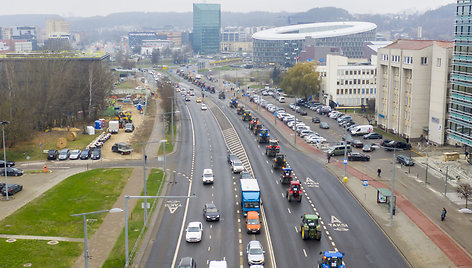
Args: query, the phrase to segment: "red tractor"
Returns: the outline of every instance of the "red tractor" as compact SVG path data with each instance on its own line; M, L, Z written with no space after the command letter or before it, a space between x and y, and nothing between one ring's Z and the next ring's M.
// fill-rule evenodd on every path
M287 198L290 203L293 200L297 200L295 201L301 202L302 198L302 193L300 181L296 180L292 180L294 181L290 181L290 186L288 190L287 191Z

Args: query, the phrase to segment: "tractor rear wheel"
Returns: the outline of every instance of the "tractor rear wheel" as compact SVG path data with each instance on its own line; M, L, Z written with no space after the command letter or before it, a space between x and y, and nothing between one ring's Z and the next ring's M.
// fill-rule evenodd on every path
M298 202L300 203L302 199L302 197L303 196L299 195Z
M291 202L291 196L288 190L287 193L288 202Z
M301 236L303 240L306 240L305 231L303 227L301 227Z

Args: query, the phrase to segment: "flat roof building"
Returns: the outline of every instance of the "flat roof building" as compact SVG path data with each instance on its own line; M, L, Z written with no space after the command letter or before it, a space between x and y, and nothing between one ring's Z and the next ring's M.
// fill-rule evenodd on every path
M221 19L221 15L220 4L215 4L193 3L193 21L192 44L194 52L200 54L216 54L220 52L220 39Z
M447 101L447 95L450 79L453 46L453 42L428 40L398 40L391 44L378 50L377 59L378 63L376 117L378 125L390 132L411 140L427 139L431 142L441 145L445 143L445 132Z
M377 25L367 22L326 22L324 23L316 23L296 25L274 28L257 32L252 35L254 52L254 62L262 64L267 63L273 63L288 66L294 65L298 60L301 52L304 48L305 43L313 46L322 47L336 47L341 49L344 56L355 58L362 58L364 42L375 40Z

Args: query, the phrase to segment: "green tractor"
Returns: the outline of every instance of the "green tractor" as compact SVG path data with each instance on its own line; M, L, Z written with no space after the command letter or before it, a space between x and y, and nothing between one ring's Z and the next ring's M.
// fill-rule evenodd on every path
M254 135L258 136L261 131L262 131L263 127L263 125L261 124L259 124L255 126L254 131Z
M301 236L303 240L312 239L320 240L321 238L321 232L320 219L317 215L311 214L304 214L302 217L301 215L302 221L300 224L300 230Z
M277 153L274 159L273 160L272 168L275 169L281 169L285 168L286 164L285 154Z
M252 117L250 122L249 123L249 129L252 131L254 131L255 127L259 124L259 121L257 117Z
M251 117L251 112L248 110L244 110L244 112L242 116L242 120L245 121L251 121L252 115Z
M238 105L237 112L238 115L243 115L244 111L245 111L245 107L241 105L239 107Z

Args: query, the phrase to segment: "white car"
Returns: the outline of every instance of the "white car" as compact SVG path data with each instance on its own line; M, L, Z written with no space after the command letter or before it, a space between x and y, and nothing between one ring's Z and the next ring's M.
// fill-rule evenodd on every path
M212 169L204 169L203 172L202 178L203 184L213 184L214 180L214 177Z
M240 161L233 161L232 164L232 172L235 173L239 173L244 171L244 166L242 162Z
M202 103L201 106L201 110L207 110L208 109L206 104Z
M202 224L201 222L191 222L187 225L186 234L186 241L189 242L200 242L202 238L203 229Z
M69 159L71 160L75 160L79 159L79 158L81 151L82 150L75 149L71 151L70 154Z
M309 139L308 139L307 143L314 144L319 143L326 142L326 139L323 137L313 137Z

